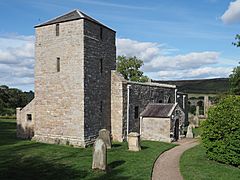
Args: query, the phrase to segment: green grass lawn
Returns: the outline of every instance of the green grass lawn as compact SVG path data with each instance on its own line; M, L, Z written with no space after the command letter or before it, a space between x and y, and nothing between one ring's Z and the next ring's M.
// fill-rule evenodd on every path
M204 147L201 144L197 146L184 152L185 153L181 156L180 165L180 169L183 176L185 180L240 180L240 169L235 167L222 164L219 163L214 161L208 160L206 156Z
M75 148L68 146L52 145L33 142L34 141L20 140L15 138L16 128L15 120L0 119L0 179L25 179L23 180L32 179L36 180L39 179L83 179L134 179L138 180L145 179L143 180L150 179L153 164L159 154L173 147L173 144L145 141L141 143L142 147L142 151L138 152L129 152L127 149L127 143L114 143L112 149L108 151L108 165L111 170L107 174L103 172L91 170L92 156L92 147L84 149L82 148Z

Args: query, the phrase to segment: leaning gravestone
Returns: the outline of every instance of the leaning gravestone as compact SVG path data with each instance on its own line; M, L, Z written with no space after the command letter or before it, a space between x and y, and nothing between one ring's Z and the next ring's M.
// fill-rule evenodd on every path
M107 147L107 149L111 149L111 142L110 131L109 131L106 129L101 129L99 132L99 138L101 138L103 140Z
M187 131L186 138L193 138L192 126L190 125L189 124Z
M92 165L92 169L96 169L103 170L105 171L107 168L107 149L105 144L103 140L99 138L97 138L94 144L93 149L93 156Z
M140 137L139 133L135 132L132 132L128 134L128 145L129 151L139 151L141 150L140 141Z

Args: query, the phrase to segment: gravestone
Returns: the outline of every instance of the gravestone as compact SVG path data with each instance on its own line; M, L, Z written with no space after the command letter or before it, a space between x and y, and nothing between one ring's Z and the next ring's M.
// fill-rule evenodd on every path
M189 124L187 131L186 138L193 138L192 126L190 125Z
M111 149L111 140L110 131L109 131L106 129L101 129L99 132L99 138L101 138L104 142L106 145L107 149Z
M107 168L107 149L105 144L103 140L99 138L97 138L94 144L93 149L93 156L92 165L92 169L96 169L103 170L105 171Z
M128 134L128 147L129 151L139 151L141 150L140 141L140 134L135 132L132 132Z

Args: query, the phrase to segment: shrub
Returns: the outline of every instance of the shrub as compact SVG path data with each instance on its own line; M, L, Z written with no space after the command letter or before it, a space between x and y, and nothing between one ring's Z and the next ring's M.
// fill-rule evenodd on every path
M230 164L236 166L240 166L240 97L234 96L228 96L223 99L214 107L210 108L208 114L208 118L202 125L202 137L203 143L206 149L207 155L210 159L218 161L223 163Z

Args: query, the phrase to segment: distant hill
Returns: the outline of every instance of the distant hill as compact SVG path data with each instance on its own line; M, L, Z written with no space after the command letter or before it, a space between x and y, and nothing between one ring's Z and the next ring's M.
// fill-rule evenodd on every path
M187 93L196 93L209 94L224 93L228 92L229 88L229 79L227 78L218 78L214 79L209 79L191 80L186 80L168 81L163 81L153 80L153 82L162 83L164 83L176 85L179 91Z

